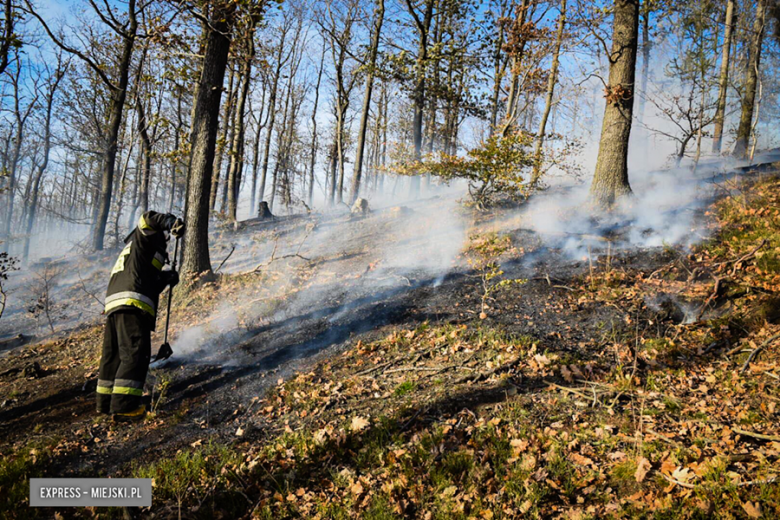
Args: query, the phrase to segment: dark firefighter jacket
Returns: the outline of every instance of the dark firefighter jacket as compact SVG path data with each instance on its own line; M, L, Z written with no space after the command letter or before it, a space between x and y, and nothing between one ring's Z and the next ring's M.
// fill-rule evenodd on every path
M111 272L105 303L105 314L109 315L120 310L141 309L143 315L147 317L153 331L160 292L166 287L165 278L161 272L167 260L165 231L169 231L176 219L173 215L149 211L141 215L137 226L125 239L125 245Z

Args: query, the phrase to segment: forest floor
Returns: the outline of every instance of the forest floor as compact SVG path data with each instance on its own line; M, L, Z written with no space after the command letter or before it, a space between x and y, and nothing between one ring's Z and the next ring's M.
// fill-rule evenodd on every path
M728 194L697 213L696 225L707 240L694 247L612 249L615 233L590 237L592 255L574 261L501 213L453 225L434 218L443 199L377 212L364 219L310 216L246 223L240 230L222 230L220 258L235 244L237 259L225 263L226 273L197 283L184 298L174 299L174 359L151 371L149 393L155 410L142 425L118 425L94 414L94 390L102 324L89 322L53 340L27 345L0 359L0 517L44 517L55 512L19 507L28 498L27 478L37 476L129 476L154 478L154 506L139 515L157 518L780 518L780 388L780 348L780 178L766 174L726 185ZM120 510L62 510L61 517L121 517ZM431 228L432 234L406 233L411 228ZM397 251L416 251L414 258L398 258ZM459 251L441 251L454 241Z

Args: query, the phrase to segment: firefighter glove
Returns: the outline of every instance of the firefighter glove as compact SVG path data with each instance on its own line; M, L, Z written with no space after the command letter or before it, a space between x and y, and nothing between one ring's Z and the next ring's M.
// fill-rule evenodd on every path
M179 218L177 218L174 223L171 227L171 233L174 237L178 238L182 237L184 233L185 227L183 220Z
M163 286L169 286L172 288L176 286L180 280L179 273L174 270L169 270L167 271L162 271L161 274L162 278Z

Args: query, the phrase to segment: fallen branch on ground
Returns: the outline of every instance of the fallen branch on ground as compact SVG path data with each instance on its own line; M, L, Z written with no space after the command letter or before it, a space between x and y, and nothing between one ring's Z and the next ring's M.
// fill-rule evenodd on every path
M734 432L741 435L748 436L764 440L780 442L780 436L774 435L769 435L752 432L738 428L731 428Z
M745 372L752 361L758 354L762 350L774 341L780 337L780 333L774 335L766 340L758 347L752 351L743 365L740 371L741 374Z
M305 257L300 254L300 251L306 239L310 235L311 229L303 239L299 245L296 253L289 254L281 256L277 258L276 256L276 252L278 248L278 237L274 243L274 248L272 252L271 257L265 262L255 267L251 272L258 272L272 264L274 261L279 260L290 258L299 258L307 262L313 261L309 258Z
M224 260L222 261L214 272L215 273L219 271L220 269L225 263L232 255L236 248L234 244L231 250Z
M477 382L491 377L499 373L507 371L514 367L520 360L520 355L512 360L502 365L497 366L492 369L485 372L479 372L462 377L454 381L454 384L462 384L470 381Z
M732 276L736 273L737 265L744 262L749 259L755 256L758 251L762 248L768 243L766 239L763 239L754 249L745 254L739 258L735 260L729 260L714 264L714 266L719 266L723 265L734 264L729 274Z
M696 321L699 321L710 304L716 297L720 289L721 278L715 277L715 283L713 291L702 306L697 314Z

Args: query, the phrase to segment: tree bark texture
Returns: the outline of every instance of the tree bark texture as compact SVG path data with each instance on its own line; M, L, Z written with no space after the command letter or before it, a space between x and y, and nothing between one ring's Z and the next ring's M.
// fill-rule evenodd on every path
M366 78L366 83L360 122L355 160L352 188L350 200L350 205L355 201L359 193L361 180L363 159L369 113L374 81L376 62L385 9L384 4L384 0L377 0L377 6L374 13L375 24L368 54L368 68Z
M635 74L638 32L639 0L615 0L613 33L611 53L609 57L609 82L606 88L606 102L596 168L590 190L591 201L595 206L609 207L620 197L631 194L628 173L628 153L635 93Z
M747 63L746 78L742 103L741 115L733 155L739 158L746 158L747 156L751 133L758 81L758 72L760 65L765 19L766 0L757 0L756 15L754 22L751 41L750 58Z
M535 145L534 156L534 163L531 184L533 187L537 184L541 174L542 148L544 140L547 123L553 103L555 86L557 81L559 64L559 58L566 21L566 12L567 4L566 0L561 0L560 9L560 13L551 67L548 79L545 106L541 119Z
M728 0L725 17L725 29L719 79L718 83L719 87L719 94L717 107L713 134L712 153L721 154L722 144L722 138L724 126L728 87L728 83L730 60L730 54L732 42L734 10L735 4L735 0Z
M423 114L425 106L426 72L428 45L428 38L433 17L435 0L425 0L424 7L424 13L421 20L410 0L406 0L408 9L415 21L419 34L418 53L415 65L415 82L412 94L412 98L414 107L413 128L414 160L419 162L422 157ZM410 194L414 196L419 195L420 185L420 177L415 175L411 179Z
M235 114L235 126L231 149L230 165L227 184L227 203L229 219L236 221L240 184L244 160L244 115L251 79L252 66L255 56L254 34L259 17L253 16L246 37L247 52L243 66L243 74L242 83Z
M129 74L137 29L136 4L135 0L129 0L128 5L129 25L123 40L121 57L118 66L118 83L111 90L109 116L106 139L106 146L101 171L101 182L98 203L98 209L92 235L92 248L99 251L103 249L105 232L111 204L114 172L119 138L127 90Z
M183 259L181 269L184 274L194 275L211 270L208 245L209 199L213 169L219 116L220 102L230 46L229 34L232 28L236 3L231 2L214 6L209 26L204 29L208 32L192 124L190 170L188 182L185 222L187 228L183 248Z

